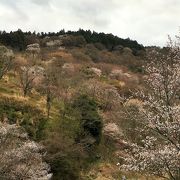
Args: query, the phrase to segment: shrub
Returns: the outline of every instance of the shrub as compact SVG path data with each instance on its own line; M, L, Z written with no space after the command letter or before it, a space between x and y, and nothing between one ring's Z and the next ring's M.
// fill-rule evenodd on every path
M25 128L29 135L31 137L35 139L39 139L43 137L43 130L45 129L46 123L46 119L44 114L41 110L34 106L26 102L18 101L12 98L2 97L1 96L0 103L0 119L3 119L4 116L6 116L10 124L17 123L21 125Z
M63 45L67 46L68 47L76 46L77 47L81 47L85 45L86 43L86 41L83 36L78 36L66 35L68 36L64 36L62 40L63 41Z
M72 56L78 61L83 62L91 62L91 58L87 55L82 52L82 51L75 49L71 51Z
M82 129L81 136L80 134L79 141L81 138L85 138L84 136L90 135L91 136L94 138L95 138L97 144L101 143L100 142L102 130L102 120L98 113L97 108L97 104L94 99L91 98L86 95L81 95L74 101L73 106L73 107L77 109L80 113L80 118Z
M80 171L78 167L77 162L76 163L71 159L73 158L68 157L65 155L66 156L60 155L59 154L55 156L49 160L49 164L50 163L53 175L53 176L52 180L60 180L58 179L64 180L68 180L72 179L76 180L79 179L79 171Z
M88 44L87 46L86 44L86 49L85 54L87 55L96 63L100 61L100 57L99 54L100 54L98 49L92 44Z

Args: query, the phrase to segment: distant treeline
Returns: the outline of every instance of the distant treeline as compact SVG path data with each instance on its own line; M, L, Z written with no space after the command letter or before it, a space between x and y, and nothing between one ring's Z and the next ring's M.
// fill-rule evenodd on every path
M23 32L23 31L19 29L19 30L12 32L13 31L10 32L0 31L0 43L5 44L3 45L9 46L20 51L25 50L26 46L31 43L34 42L35 38L40 40L46 36L51 37L62 35L66 35L83 36L87 43L100 43L104 45L107 48L111 50L112 49L117 45L121 45L125 47L128 47L134 50L140 50L144 49L143 45L138 44L138 42L130 39L129 38L125 39L120 38L111 34L100 33L94 32L96 31L84 30L80 29L77 31L69 31L61 30L58 32L49 32L47 33L43 32L39 33L33 32Z

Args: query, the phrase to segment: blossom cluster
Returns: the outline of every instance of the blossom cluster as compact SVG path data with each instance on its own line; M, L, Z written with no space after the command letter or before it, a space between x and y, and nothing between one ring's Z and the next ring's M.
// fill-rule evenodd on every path
M49 173L50 169L49 165L45 162L43 160L43 147L37 143L29 139L27 133L20 127L14 124L13 125L2 123L0 123L0 145L1 143L0 150L0 179L9 179L14 180L18 179L41 180L39 179L47 180L51 179L52 174Z

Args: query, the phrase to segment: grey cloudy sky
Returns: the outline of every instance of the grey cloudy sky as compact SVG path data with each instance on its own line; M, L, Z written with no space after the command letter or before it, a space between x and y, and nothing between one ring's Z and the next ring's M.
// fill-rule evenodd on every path
M25 31L28 30L35 31L59 31L60 29L71 30L77 30L80 28L94 30L100 32L112 33L120 37L125 38L129 37L145 45L165 45L167 39L167 35L174 35L178 33L180 22L180 0L156 0L152 1L148 0L0 0L0 30L16 30L19 28Z

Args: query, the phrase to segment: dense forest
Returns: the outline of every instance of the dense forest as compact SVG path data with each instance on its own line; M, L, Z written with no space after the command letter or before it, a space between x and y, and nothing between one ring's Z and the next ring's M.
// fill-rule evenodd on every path
M19 30L12 32L13 31L9 32L1 31L0 34L0 43L5 44L3 45L9 46L16 49L21 51L26 49L26 47L27 45L32 43L32 39L36 38L37 39L41 39L47 37L51 37L63 35L83 36L86 42L89 43L101 43L107 48L111 50L113 50L114 47L118 45L121 45L125 47L128 47L135 51L144 49L143 45L138 44L138 42L130 39L129 38L125 39L120 38L111 34L100 33L94 32L96 31L91 32L90 30L86 30L80 29L77 31L69 31L61 30L58 32L47 32L49 33L43 32L39 33L33 32L23 32L23 31L19 29Z

